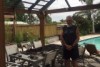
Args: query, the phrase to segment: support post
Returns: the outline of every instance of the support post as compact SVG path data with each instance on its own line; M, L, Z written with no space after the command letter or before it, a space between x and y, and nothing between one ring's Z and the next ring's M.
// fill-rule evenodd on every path
M13 40L15 40L16 28L16 12L14 12L13 24L13 38L12 36Z
M4 18L4 0L0 0L0 67L6 67L5 60L5 31Z
M37 15L40 21L40 37L42 44L42 46L45 46L45 34L44 31L45 33L44 27L46 22L45 18L46 20L46 17L45 12L41 12L38 14Z

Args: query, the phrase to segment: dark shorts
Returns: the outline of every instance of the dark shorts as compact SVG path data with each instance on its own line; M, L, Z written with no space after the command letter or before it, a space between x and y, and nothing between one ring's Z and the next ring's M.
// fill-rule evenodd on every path
M63 59L67 60L71 58L73 60L75 60L79 58L79 55L78 46L76 46L71 50L70 51L68 50L64 47L63 48Z

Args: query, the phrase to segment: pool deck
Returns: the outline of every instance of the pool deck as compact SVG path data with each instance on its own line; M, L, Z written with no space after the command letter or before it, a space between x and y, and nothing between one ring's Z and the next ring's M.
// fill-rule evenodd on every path
M100 34L89 34L91 35L82 36L81 35L80 40L89 39L89 38L100 37Z
M80 40L83 40L96 37L100 37L100 34L89 34L91 35L81 36L80 35ZM55 41L49 44L56 44L61 45L61 41L59 40L60 41Z

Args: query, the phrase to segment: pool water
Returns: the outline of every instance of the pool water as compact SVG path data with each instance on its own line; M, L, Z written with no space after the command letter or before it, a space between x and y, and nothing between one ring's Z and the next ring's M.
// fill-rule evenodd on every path
M91 38L79 41L80 42L77 44L82 45L84 46L84 43L93 44L96 46L97 50L100 50L100 37L93 37L95 38Z

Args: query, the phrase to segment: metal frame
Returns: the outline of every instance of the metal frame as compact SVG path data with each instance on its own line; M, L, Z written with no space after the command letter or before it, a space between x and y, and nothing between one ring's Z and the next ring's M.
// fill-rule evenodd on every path
M28 8L28 10L32 10L32 8L34 8L40 1L41 0L37 0L34 4L30 5L32 6Z
M65 0L65 1L70 9L70 7L71 7L68 1L69 0Z
M39 13L40 11L45 11L46 10L46 12L49 14L51 13L70 12L70 11L89 10L89 9L99 9L100 8L100 4L94 4L94 5L85 5L85 6L70 7L70 8L61 8L61 9L46 10L50 6L50 4L47 4L48 5L48 7L46 6L46 9L45 6L42 9L40 9L40 11L36 11L36 10L15 9L16 10L10 9L10 8L6 8L4 9L4 13L5 15L14 14L14 11L16 11L17 13L30 13L30 12L34 14L36 14ZM38 5L38 4L37 4Z

